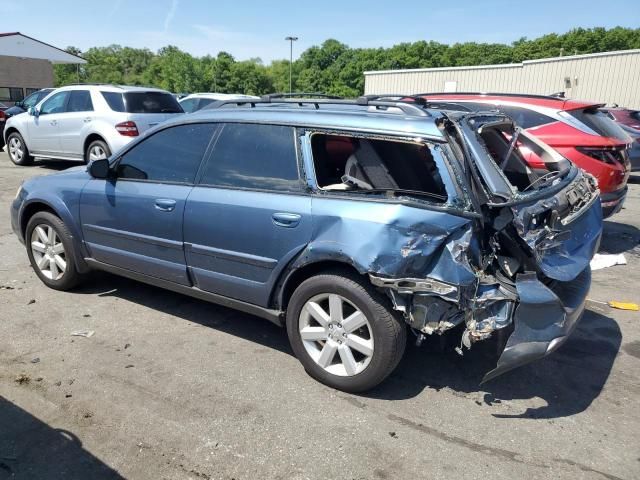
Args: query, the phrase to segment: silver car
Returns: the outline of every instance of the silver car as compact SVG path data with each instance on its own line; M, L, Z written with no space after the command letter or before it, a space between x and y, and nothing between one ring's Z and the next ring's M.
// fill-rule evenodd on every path
M28 115L18 115L9 119L3 131L10 159L17 165L28 165L36 157L89 161L107 157L150 128L177 114L184 114L183 109L170 93L159 89L111 85L75 85L56 89L34 107L29 109Z

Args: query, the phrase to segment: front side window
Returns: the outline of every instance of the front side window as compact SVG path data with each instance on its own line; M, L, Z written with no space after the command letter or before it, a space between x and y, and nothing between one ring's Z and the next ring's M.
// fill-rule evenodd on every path
M40 114L48 114L63 113L70 93L69 91L63 91L55 94L45 101L42 106L40 110Z
M69 100L66 111L69 112L82 112L93 111L93 106L91 98L90 92L86 90L73 90L70 95Z
M205 185L286 191L299 191L302 185L299 179L295 141L294 128L286 126L249 124L225 124L205 168L201 182Z
M118 179L144 180L158 182L183 183L193 183L202 159L208 146L215 128L215 124L187 124L163 129L135 146L125 154L117 164L116 170Z

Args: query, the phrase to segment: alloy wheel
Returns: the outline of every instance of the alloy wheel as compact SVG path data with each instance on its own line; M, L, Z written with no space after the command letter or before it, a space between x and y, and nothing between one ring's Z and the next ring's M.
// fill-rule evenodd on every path
M374 349L373 331L369 321L362 311L347 299L337 294L321 294L313 297L306 302L301 311L299 319L299 331L304 347L311 358L328 373L339 376L353 376L362 372L369 364L373 355Z
M107 156L105 150L99 145L94 145L89 151L89 160L91 161L103 159L107 158Z
M64 274L67 268L67 260L64 246L60 238L52 226L45 224L39 224L33 230L31 236L31 251L37 267L46 278L53 280L59 280Z
M24 155L24 152L21 140L17 137L13 136L9 141L9 153L11 157L14 162L19 163L22 159Z

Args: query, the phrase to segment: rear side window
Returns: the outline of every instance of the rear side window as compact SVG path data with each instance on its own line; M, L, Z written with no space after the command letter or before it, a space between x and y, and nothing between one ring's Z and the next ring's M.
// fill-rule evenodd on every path
M158 182L193 183L202 159L210 141L215 128L214 124L189 124L168 128L160 131L135 146L123 156L117 167L117 178L153 181Z
M184 111L174 96L168 93L150 91L148 92L128 92L124 93L126 111L129 113L184 113Z
M298 172L294 131L292 127L272 125L242 124L225 124L205 168L201 183L205 185L285 191L298 191L301 187Z
M125 110L123 95L117 92L110 92L100 91L101 94L107 103L110 109L116 112L124 112Z
M622 128L604 113L596 109L581 109L577 110L571 110L564 112L574 118L597 134L606 137L615 138L628 143L629 138Z
M66 111L69 112L78 112L93 111L93 106L91 98L90 92L86 90L75 90L71 91Z
M196 98L190 98L192 99L188 99L181 101L183 102L179 102L185 113L190 113L196 110L197 109L198 99Z
M505 114L512 118L516 124L522 128L527 129L551 123L557 121L546 115L527 109L518 107L501 105L496 107L500 112Z

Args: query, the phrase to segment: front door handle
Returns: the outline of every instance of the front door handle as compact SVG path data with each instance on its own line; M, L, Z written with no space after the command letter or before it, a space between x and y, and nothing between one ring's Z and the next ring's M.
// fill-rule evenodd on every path
M51 120L50 123L50 125L54 126L57 125L57 120Z
M176 205L176 201L171 199L156 199L155 202L155 208L158 210L165 212L170 212L174 210Z
M272 219L275 225L288 228L292 228L297 226L299 224L301 219L301 215L292 213L287 213L281 212L279 213L275 213L272 215Z

